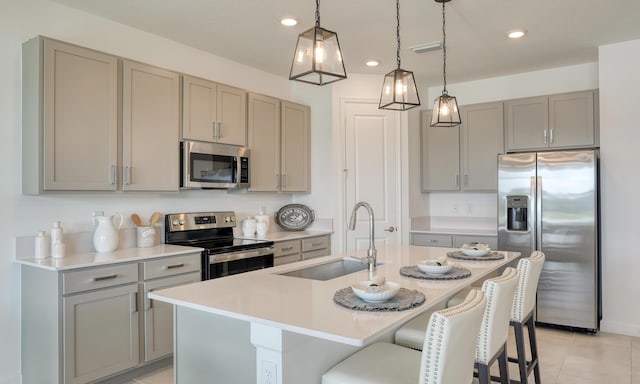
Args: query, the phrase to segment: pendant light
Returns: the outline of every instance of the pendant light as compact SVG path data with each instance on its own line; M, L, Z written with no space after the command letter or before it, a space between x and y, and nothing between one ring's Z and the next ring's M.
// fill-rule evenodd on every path
M305 31L299 35L291 67L290 75L289 79L317 85L323 85L335 82L347 78L338 39L337 34L333 32L320 27L319 0L316 0L315 26Z
M397 110L404 111L419 106L420 102L414 78L413 72L401 69L400 48L400 25L399 0L396 0L397 24L396 34L397 40L397 50L396 55L397 65L397 69L386 74L384 80L379 105L379 109Z
M447 83L446 78L446 43L445 20L445 3L452 0L434 0L435 2L442 3L442 26L443 38L442 42L443 56L443 74L444 86L442 95L435 100L432 115L431 126L444 127L452 127L461 124L461 120L458 105L455 97L448 95L446 87Z

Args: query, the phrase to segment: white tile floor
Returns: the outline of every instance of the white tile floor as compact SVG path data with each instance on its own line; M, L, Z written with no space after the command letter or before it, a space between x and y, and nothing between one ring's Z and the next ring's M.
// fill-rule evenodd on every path
M602 333L591 335L538 327L536 328L538 341L541 376L542 383L547 384L640 384L640 338L629 337L614 334ZM126 384L173 384L173 368L169 366L137 378ZM511 379L517 379L517 368L514 364L510 364L510 373ZM514 355L515 347L511 336L508 346L510 355ZM496 374L498 367L492 367ZM531 374L530 381L534 380Z

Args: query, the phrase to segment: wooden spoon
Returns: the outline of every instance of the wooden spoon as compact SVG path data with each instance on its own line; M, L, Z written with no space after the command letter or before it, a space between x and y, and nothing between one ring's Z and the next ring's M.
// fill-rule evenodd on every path
M134 214L131 215L132 222L133 221L137 227L142 227L143 225L139 216L137 216L139 215L134 213Z
M154 226L161 217L161 213L159 212L154 212L151 217L150 220L150 226Z

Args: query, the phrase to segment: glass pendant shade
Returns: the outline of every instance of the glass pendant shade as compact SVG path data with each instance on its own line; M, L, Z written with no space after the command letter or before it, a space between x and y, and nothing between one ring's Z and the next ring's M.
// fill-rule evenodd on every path
M457 97L449 96L445 91L441 96L435 99L431 122L430 126L441 127L452 127L461 124L461 120L459 110L456 99Z
M324 85L347 78L339 43L338 38L336 33L317 26L303 32L299 35L291 68L289 79L317 85Z
M398 110L403 111L419 106L420 102L414 77L413 72L399 68L385 75L379 105L380 109Z

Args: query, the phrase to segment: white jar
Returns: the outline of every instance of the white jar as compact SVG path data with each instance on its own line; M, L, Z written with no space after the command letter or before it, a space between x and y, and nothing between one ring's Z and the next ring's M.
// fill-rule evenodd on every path
M259 236L263 236L268 232L270 225L270 221L269 223L270 217L265 214L255 215L256 223L256 229Z
M154 247L155 243L156 232L155 227L149 226L144 226L142 227L137 227L136 240L137 247L141 248L148 247Z
M49 245L47 237L45 231L40 231L35 238L35 250L34 254L36 259L45 259L49 257Z
M244 236L255 236L256 228L256 220L250 217L246 218L248 219L243 220L242 227L242 231Z
M66 248L66 247L64 243L58 239L52 246L52 257L55 259L65 258Z

